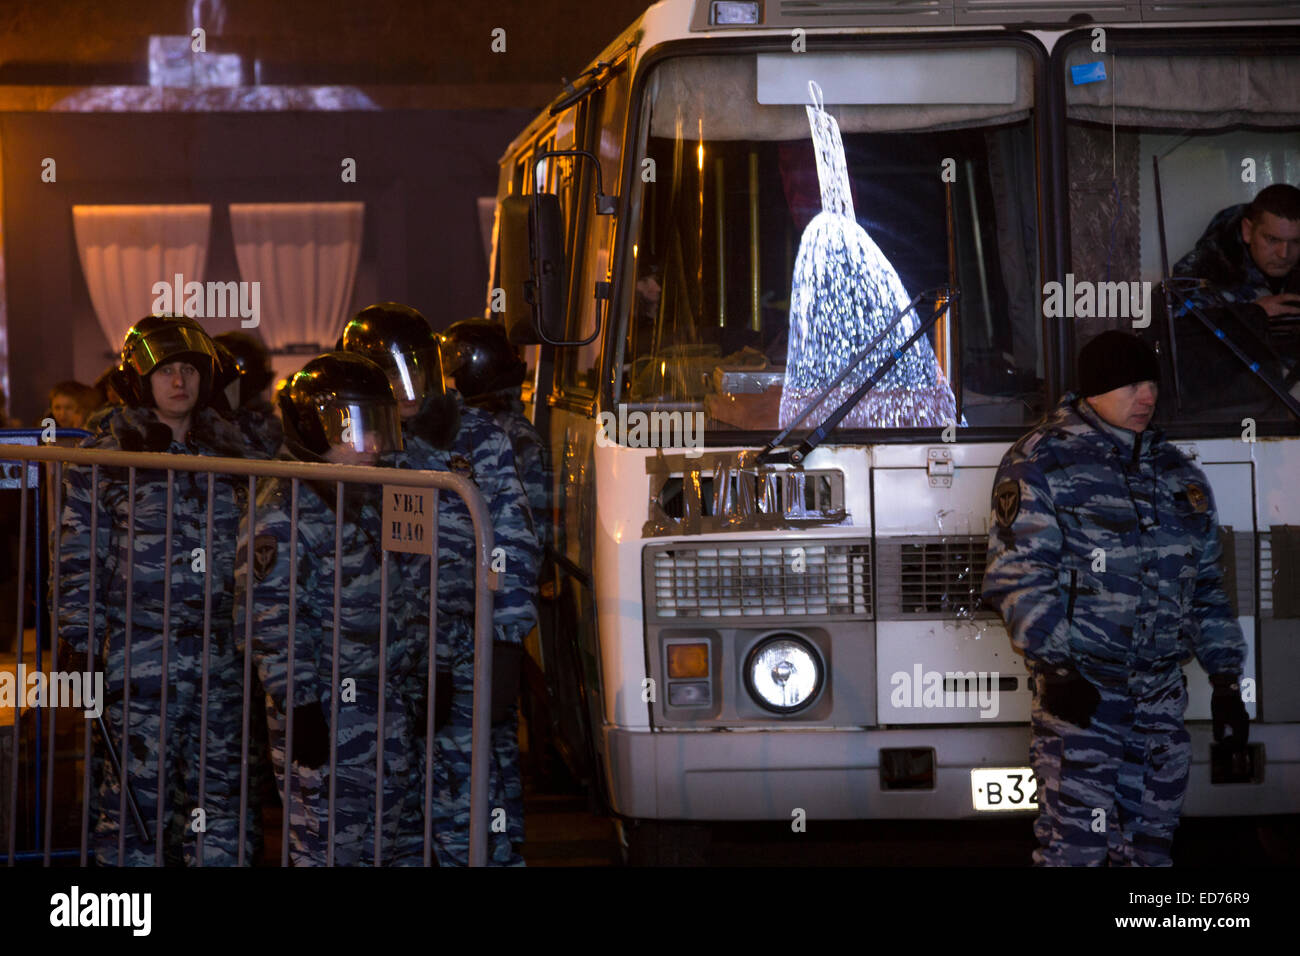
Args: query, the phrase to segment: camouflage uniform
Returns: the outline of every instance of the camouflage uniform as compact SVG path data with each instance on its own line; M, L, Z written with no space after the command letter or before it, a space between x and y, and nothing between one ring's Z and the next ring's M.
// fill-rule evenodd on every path
M234 413L235 419L250 445L261 450L266 457L273 457L278 454L284 436L283 427L270 402L259 398L240 406Z
M1181 665L1194 654L1208 673L1241 672L1245 642L1223 588L1216 511L1207 478L1152 427L1140 434L1107 425L1086 403L1069 393L1044 423L1017 442L1004 457L993 486L994 520L983 587L984 599L1002 614L1015 647L1024 654L1034 674L1031 762L1039 781L1036 864L1101 864L1109 851L1112 863L1166 865L1185 790L1190 760L1189 736L1182 723L1187 697ZM1073 666L1101 695L1089 727L1080 727L1044 709L1045 668ZM1106 827L1094 832L1095 808L1104 811Z
M214 476L212 544L205 541L208 478L196 473L176 472L173 480L171 596L164 781L164 862L193 864L197 857L191 810L201 805L205 816L203 863L232 865L237 861L242 719L242 661L232 640L230 598L234 549L243 494L239 481ZM71 465L66 471L60 566L60 636L76 655L87 653L90 602L94 599L96 667L105 670L105 717L114 749L120 754L126 646L126 597L131 580L131 674L127 777L152 841L158 804L158 741L161 715L166 492L164 471L136 471L134 573L130 578L131 555L126 554L128 531L128 476L125 469L101 467L98 488L91 488L91 468ZM151 409L115 406L96 419L97 432L83 443L88 448L139 450L144 434L166 430ZM100 864L117 865L120 782L101 750L93 758L99 780L94 846ZM185 444L172 440L165 451L174 454L239 456L244 448L237 430L209 408L199 408ZM193 569L194 549L203 549L211 597L208 694L201 696L205 575ZM152 865L156 851L127 819L125 864ZM201 709L207 703L207 761L203 800L199 801L199 758ZM91 514L99 508L95 595L89 593ZM255 841L261 822L249 815L246 835Z
M472 719L474 588L474 537L468 511L458 495L442 494L438 514L437 647L438 666L451 672L453 690L449 722L437 733L433 769L433 836L439 862L443 865L468 864ZM509 439L486 412L465 405L458 392L447 392L460 414L460 427L448 450L440 449L404 427L405 466L425 470L451 471L472 479L483 494L492 522L496 547L505 549L501 589L494 594L494 640L519 645L536 621L535 584L538 550ZM507 833L489 833L489 863L521 866L522 859L513 846L523 842L522 784L518 763L517 710L512 706L508 719L492 727L488 801L491 810L505 809ZM412 809L405 822L404 852L417 863L423 848L424 740L418 736L418 772L411 785ZM427 699L427 642L414 672L410 695L420 714ZM427 558L412 573L420 615L425 615L429 604ZM416 632L427 635L426 615Z
M299 485L296 608L292 707L318 704L337 741L335 791L335 865L366 865L373 862L375 807L375 770L380 693L381 511L377 489L345 485L345 512L339 553L341 557L338 683L338 727L331 722L333 664L336 492L332 483L321 489L303 480ZM266 697L270 749L278 790L284 793L286 718L290 706L288 672L290 590L291 482L273 478L258 488L254 537L253 657ZM413 770L408 707L399 689L409 680L421 633L414 625L405 555L390 553L384 686L384 765L381 863L394 861L398 823ZM308 769L294 760L290 809L290 856L295 866L326 865L329 840L329 765ZM235 573L235 637L242 649L245 634L248 516L244 516ZM355 695L343 684L354 680Z
M274 777L270 761L266 710L262 703L265 699L265 693L254 669L250 693L255 703L250 712L250 730L249 753L250 780L248 788L248 799L251 812L259 819L270 790L274 785ZM230 416L238 426L248 445L258 451L259 457L272 458L277 455L283 442L283 427L271 403L263 398L256 398L234 410ZM256 848L259 857L263 849L260 844Z
M535 531L543 554L548 544L549 520L549 483L546 465L545 447L540 435L524 413L524 407L520 399L520 389L512 389L508 399L491 410L495 420L507 434L515 456L516 468L527 498Z

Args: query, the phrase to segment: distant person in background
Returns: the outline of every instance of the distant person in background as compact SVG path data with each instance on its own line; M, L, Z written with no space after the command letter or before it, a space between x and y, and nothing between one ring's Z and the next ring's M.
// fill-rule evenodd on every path
M84 428L89 418L102 403L99 392L94 388L74 380L65 380L54 385L49 394L47 415L42 415L41 422L47 417L53 417L58 428Z
M95 381L93 386L97 391L100 404L96 410L88 419L85 428L90 431L96 431L98 423L112 408L123 404L121 397L115 390L112 383L112 378L117 366L113 364L108 367Z

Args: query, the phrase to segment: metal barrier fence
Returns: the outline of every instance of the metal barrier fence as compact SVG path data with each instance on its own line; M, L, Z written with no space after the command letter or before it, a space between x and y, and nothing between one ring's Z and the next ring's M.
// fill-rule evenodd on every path
M21 468L17 621L17 674L23 674L26 553L29 528L28 491L40 486L40 463L46 463L53 500L50 623L51 675L59 667L54 643L59 633L61 540L65 464L90 467L91 488L97 495L102 468L126 469L128 485L127 553L134 556L127 571L121 741L116 753L101 714L99 718L106 757L122 770L117 822L119 862L124 858L129 799L136 826L144 830L130 785L127 740L130 722L132 601L135 576L136 472L167 473L165 584L162 613L162 674L168 675L172 589L173 489L176 472L207 473L205 540L212 555L213 490L218 476L247 476L247 544L242 565L248 584L245 594L242 729L239 790L238 865L245 865L249 791L250 687L253 648L254 562L258 478L276 478L290 481L289 626L284 765L281 865L288 865L293 748L294 641L298 600L299 491L302 481L335 485L335 511L332 657L330 721L328 865L334 865L336 753L338 747L340 588L345 485L389 485L432 490L432 532L429 544L429 605L423 863L431 864L438 565L438 504L441 491L458 495L467 506L474 532L474 637L469 856L472 867L486 864L493 637L491 592L499 587L496 573L489 569L494 540L490 516L480 492L471 480L454 473L389 468L8 444L0 431L0 458L30 464ZM53 849L55 735L58 707L37 706L48 713L48 754L41 783L41 726L37 723L35 820L42 850L17 853L17 832L22 688L15 705L8 781L0 781L0 791L8 800L7 862L12 867L19 859L39 857L45 865L76 852ZM384 695L388 641L389 548L380 553L379 681L375 776L374 863L380 865L385 751ZM202 685L199 742L200 804L206 767L212 564L204 564ZM87 663L92 681L96 672L96 585L100 509L96 502L91 513ZM89 716L83 729L80 864L87 865L91 822L92 730ZM165 797L162 763L166 748L168 678L163 680L160 709L158 801L154 827L155 863L162 865ZM198 866L203 864L203 831L196 832ZM37 670L40 666L42 619L38 612Z

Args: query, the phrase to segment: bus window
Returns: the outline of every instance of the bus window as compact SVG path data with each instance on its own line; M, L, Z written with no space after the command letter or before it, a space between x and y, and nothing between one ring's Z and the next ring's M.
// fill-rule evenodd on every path
M802 290L833 310L833 268L819 269L815 250L799 251L810 224L824 209L806 99L795 93L777 103L758 103L757 75L765 55L687 56L662 62L646 82L641 154L654 162L655 182L637 182L633 288L616 379L616 399L633 404L703 408L710 430L770 431L776 429L786 379L796 262L813 263ZM1001 84L980 103L981 92L959 105L871 101L874 92L893 95L878 81L886 53L839 54L835 69L848 79L824 105L840 129L855 222L871 237L885 259L871 276L854 275L856 290L894 273L908 296L955 281L960 298L946 336L932 329L923 346L949 382L960 381L958 419L972 425L1024 426L1043 413L1044 363L1041 335L1032 56L1016 48L927 52L957 82L978 88L988 74ZM848 362L847 355L822 355L827 380ZM890 353L885 348L866 360L862 379ZM907 315L899 327L914 332L918 319ZM881 307L879 318L883 326L894 311Z
M1115 59L1103 58L1119 80L1074 85L1069 69L1098 59L1085 40L1073 44L1063 58L1067 114L1066 143L1071 273L1074 285L1121 282L1151 289L1149 314L1137 317L1122 299L1066 302L1077 348L1104 329L1136 327L1160 346L1163 369L1158 421L1182 425L1219 426L1239 432L1243 418L1277 422L1293 421L1275 395L1196 318L1189 308L1195 304L1265 369L1283 381L1300 370L1300 319L1273 321L1245 295L1202 275L1205 260L1187 256L1207 234L1230 258L1250 254L1239 241L1241 210L1259 191L1275 183L1300 184L1300 55L1222 43L1211 56L1202 52L1178 54L1175 40L1157 54L1142 50L1125 51L1120 37ZM1160 292L1162 261L1153 158L1158 157L1168 266L1174 277L1168 312Z
M571 288L571 322L569 338L576 340L588 338L596 328L601 310L607 309L607 303L597 301L593 294L597 282L609 279L611 253L616 223L615 217L595 215L591 198L594 194L594 177L586 170L591 186L583 190L588 198L577 215L586 217L585 241L586 249ZM618 191L630 70L621 68L607 85L586 103L597 112L595 122L591 127L593 140L584 147L596 154L600 162L603 187L608 194ZM568 391L595 394L602 343L600 336L586 346L563 350L561 380Z
M543 134L516 168L526 193L547 192L554 194L559 200L564 225L565 261L571 264L572 273L567 278L568 306L570 310L575 307L576 295L574 276L581 264L574 264L575 249L584 241L585 218L588 212L585 204L577 201L578 191L582 186L584 170L582 165L571 156L540 156L547 151L572 148L572 142L566 141L557 145L555 126ZM584 122L586 103L579 103L562 116L557 124L571 130ZM562 349L557 354L560 371L556 381L558 392L564 392L568 377L564 370L571 364L570 349ZM537 349L530 349L530 370L535 368Z

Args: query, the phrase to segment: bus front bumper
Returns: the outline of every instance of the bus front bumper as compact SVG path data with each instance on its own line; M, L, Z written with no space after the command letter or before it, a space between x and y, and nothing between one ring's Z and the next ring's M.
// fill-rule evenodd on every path
M996 817L1000 812L975 811L972 790L973 768L1028 768L1029 729L1023 726L881 729L674 731L635 731L605 726L606 781L613 811L625 817L670 820L790 820L798 808L813 819L970 819ZM1237 816L1300 813L1300 724L1251 724L1250 741L1263 745L1265 764L1259 783L1210 784L1211 727L1208 723L1190 723L1192 762L1183 816ZM885 789L882 771L882 750L906 748L933 750L933 784L923 789ZM1000 813L1034 813L1033 807Z

